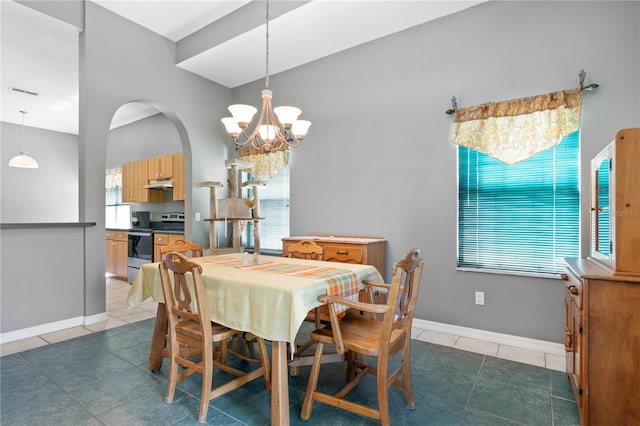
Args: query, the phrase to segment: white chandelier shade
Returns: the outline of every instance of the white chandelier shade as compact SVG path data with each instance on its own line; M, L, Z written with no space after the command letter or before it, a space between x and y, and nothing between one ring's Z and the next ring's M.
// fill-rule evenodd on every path
M235 104L228 107L232 117L226 117L221 119L227 131L237 145L243 146L248 144L266 154L276 151L285 150L292 146L297 146L306 135L312 122L298 119L302 112L299 108L288 106L272 107L272 99L273 93L269 88L269 1L266 0L266 22L265 26L266 32L266 67L265 88L262 92L262 106L259 118L253 131L248 134L247 129L257 111L255 107L249 105Z

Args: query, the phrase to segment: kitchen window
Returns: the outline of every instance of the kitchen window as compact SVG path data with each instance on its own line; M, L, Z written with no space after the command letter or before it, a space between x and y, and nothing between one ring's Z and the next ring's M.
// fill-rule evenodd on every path
M131 224L130 204L122 204L122 172L121 168L115 168L106 170L105 179L105 228L110 229L129 229Z
M559 144L515 165L509 165L480 152L459 146L458 151L458 256L457 265L460 269L503 273L526 274L560 274L564 269L564 257L578 257L579 250L579 130L562 139Z

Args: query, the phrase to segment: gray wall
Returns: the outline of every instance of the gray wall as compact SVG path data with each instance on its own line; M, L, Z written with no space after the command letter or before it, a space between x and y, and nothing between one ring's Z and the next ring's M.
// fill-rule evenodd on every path
M123 163L182 151L180 136L174 124L162 112L147 118L109 130L107 149L106 168L120 167Z
M84 313L84 274L82 260L84 256L84 228L41 227L32 229L2 229L2 247L0 254L0 283L0 332L4 333L63 321L76 320L73 326L81 324Z
M26 126L25 131L26 148L29 155L38 161L39 169L25 169L8 167L8 161L22 150L22 126L1 121L0 126L2 144L0 146L0 222L7 223L47 222L72 222L78 220L79 195L78 170L78 137L74 135Z
M577 87L580 68L587 70L587 81L601 84L599 91L584 96L581 147L582 247L584 255L588 246L588 193L589 160L622 128L639 126L640 110L640 14L638 2L489 2L455 14L314 62L272 77L269 85L274 90L274 105L297 105L313 124L305 141L291 153L291 236L315 232L382 236L388 239L388 266L410 248L420 247L425 258L425 271L416 314L417 318L556 342L563 341L563 285L560 280L456 271L456 148L449 142L452 118L443 112L451 107L450 98L455 94L459 105L466 106ZM233 102L257 103L263 81L233 89ZM485 291L485 306L474 305L474 291Z
M85 5L85 31L81 34L80 47L80 220L96 221L98 226L87 230L85 312L88 316L105 311L104 271L105 254L104 235L104 174L110 122L116 110L123 104L134 101L144 101L152 105L169 117L176 126L185 155L186 189L188 200L185 204L185 212L190 215L192 211L204 211L208 203L208 192L192 188L192 184L205 180L218 180L227 175L223 160L230 155L222 131L211 124L211 117L221 116L230 99L230 90L174 66L174 46L172 42L114 14L88 1ZM193 230L188 222L186 228L187 236L200 241L206 227L204 223L196 223Z
M303 108L304 116L314 123L305 142L293 150L291 176L291 235L313 232L378 235L388 238L388 263L393 262L410 247L421 247L427 263L416 318L558 342L562 341L562 286L561 281L456 271L456 148L449 143L451 117L444 114L454 94L463 106L548 92L577 86L580 68L588 71L588 81L602 84L596 93L585 95L582 132L582 246L584 254L588 243L588 166L590 158L612 139L619 128L640 126L640 10L638 2L490 2L271 77L275 105L291 104ZM175 124L185 155L188 199L185 211L208 211L208 192L192 187L198 181L227 179L223 160L235 155L215 117L226 116L226 106L233 102L259 103L262 80L231 91L173 66L174 45L170 42L91 3L86 3L85 30L81 37L81 108L79 146L79 221L96 221L98 226L86 229L84 315L104 312L104 182L111 117L124 102L144 100L156 105ZM192 231L196 240L207 234L205 223L195 223ZM473 305L473 291L485 291L486 306Z

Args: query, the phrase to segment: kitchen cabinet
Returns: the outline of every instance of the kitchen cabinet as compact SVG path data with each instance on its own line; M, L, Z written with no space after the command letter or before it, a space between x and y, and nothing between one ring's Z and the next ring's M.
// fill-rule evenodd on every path
M184 159L184 155L181 151L172 155L173 167L173 201L185 201L185 178Z
M115 231L106 231L106 272L122 279L127 279L128 269L128 235L126 231Z
M640 423L640 370L637 366L640 347L640 276L616 274L609 268L588 258L584 259L567 259L567 273L562 276L565 283L565 332L566 372L576 399L582 425L630 425Z
M148 173L148 164L146 159L122 164L122 203L166 202L166 192L159 189L148 189L143 187L148 183L147 177Z
M174 177L173 160L173 154L164 155L150 158L146 160L148 165L147 176L148 181L152 180L156 180L169 179Z
M158 233L154 232L154 262L159 262L162 260L162 256L160 252L160 248L169 244L177 240L184 239L184 234L178 234Z

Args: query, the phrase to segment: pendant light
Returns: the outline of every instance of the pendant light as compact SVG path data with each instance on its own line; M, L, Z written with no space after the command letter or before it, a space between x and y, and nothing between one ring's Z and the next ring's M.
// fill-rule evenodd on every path
M22 132L22 141L23 143L22 150L19 155L14 156L10 161L9 164L10 167L23 168L39 168L38 162L27 154L26 150L25 133L25 115L28 113L25 111L18 111L23 115Z

